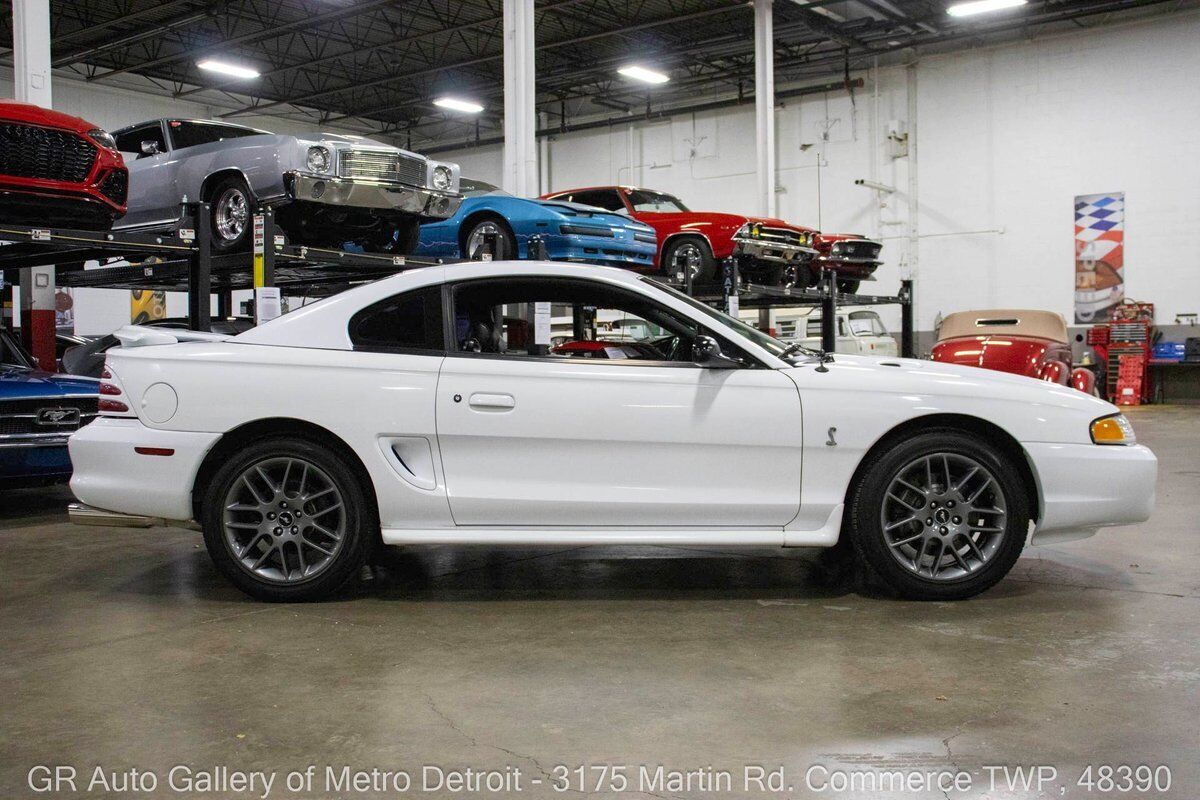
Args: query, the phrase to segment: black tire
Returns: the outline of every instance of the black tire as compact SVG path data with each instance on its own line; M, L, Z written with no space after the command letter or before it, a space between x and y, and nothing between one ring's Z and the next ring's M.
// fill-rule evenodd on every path
M493 260L508 260L517 258L517 249L515 236L506 222L498 217L487 216L475 220L466 231L460 243L460 248L464 258L471 259L475 257L471 251L479 249L480 245L472 245L472 239L485 233L494 233L496 237L496 246L497 252L493 254Z
M763 270L763 281L765 286L776 287L787 286L791 285L793 273L786 264L772 264Z
M415 217L402 219L396 223L396 233L394 251L397 255L409 255L415 251L419 240L420 220Z
M836 283L839 293L849 294L853 294L857 293L861 284L861 279L837 279Z
M249 249L252 235L253 221L253 198L245 181L238 176L230 175L221 178L213 184L207 198L211 205L210 217L211 251L215 253L239 252ZM228 213L223 205L227 203L240 204L245 211L245 217L235 236L222 216Z
M251 442L221 466L202 490L200 520L207 549L217 569L241 590L256 599L272 602L302 602L320 600L337 591L362 569L378 540L377 514L371 496L344 457L326 445L311 440L290 436L272 435ZM274 582L253 574L242 563L228 541L225 528L226 500L247 470L275 459L299 459L315 467L327 477L340 495L344 529L340 549L332 547L334 554L323 568L311 577L285 582ZM272 541L267 534L258 534L273 547Z
M851 492L848 505L845 529L868 574L900 597L923 600L948 600L969 598L993 586L1008 573L1017 560L1025 544L1033 499L1028 497L1026 486L1010 456L978 435L951 428L924 431L896 441L864 470ZM988 558L973 571L956 578L938 579L923 576L904 565L889 546L881 519L885 497L894 478L914 462L926 456L943 453L966 458L982 466L998 482L1006 512L1005 523ZM938 550L939 558L952 558L943 550ZM915 524L919 530L926 519L916 519ZM921 518L925 510L913 514Z
M788 268L789 275L785 281L785 285L801 289L806 289L816 286L819 280L810 265L806 264L801 264Z
M661 271L669 282L685 285L685 276L682 265L676 263L688 249L699 253L699 263L692 280L694 286L714 283L716 276L717 264L707 243L703 238L692 236L684 236L673 239L663 250L660 262Z

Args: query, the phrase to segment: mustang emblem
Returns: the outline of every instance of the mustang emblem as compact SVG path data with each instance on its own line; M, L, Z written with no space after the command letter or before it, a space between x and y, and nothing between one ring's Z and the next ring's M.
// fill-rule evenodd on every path
M43 408L37 410L35 420L38 425L47 426L60 426L79 423L80 419L80 413L79 409L73 408Z

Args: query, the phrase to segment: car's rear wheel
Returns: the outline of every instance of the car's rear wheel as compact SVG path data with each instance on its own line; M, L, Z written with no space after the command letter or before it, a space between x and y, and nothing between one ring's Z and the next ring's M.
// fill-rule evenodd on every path
M516 258L517 249L514 235L505 223L498 219L490 218L484 218L474 223L464 238L464 257L471 259L484 252L489 236L495 236L495 251L492 255L494 260L506 260Z
M248 445L218 470L204 491L201 519L207 551L220 571L247 594L267 601L306 601L320 599L336 591L364 566L372 539L375 516L359 479L342 456L318 442L290 437L268 437Z
M921 433L899 442L867 467L852 491L848 511L849 533L855 549L871 573L900 596L916 599L966 599L991 587L1007 574L1023 550L1033 501L1009 456L988 442L954 429L940 429Z
M861 279L836 279L838 293L853 294L857 293L861 284Z
M248 248L250 240L251 220L251 195L245 181L236 176L228 176L219 180L213 188L211 194L211 245L214 252L223 253L243 250Z

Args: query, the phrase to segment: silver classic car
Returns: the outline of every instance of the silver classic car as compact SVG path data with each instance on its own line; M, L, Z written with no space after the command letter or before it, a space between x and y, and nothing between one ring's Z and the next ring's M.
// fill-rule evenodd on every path
M124 154L129 170L128 210L117 229L168 229L180 223L182 200L206 200L212 204L212 243L216 253L249 247L252 211L257 204L273 206L278 224L292 243L328 247L353 242L368 251L407 253L415 246L420 222L452 216L461 202L458 165L442 162L358 136L330 134L281 135L242 126L204 120L160 119L114 131L118 150Z

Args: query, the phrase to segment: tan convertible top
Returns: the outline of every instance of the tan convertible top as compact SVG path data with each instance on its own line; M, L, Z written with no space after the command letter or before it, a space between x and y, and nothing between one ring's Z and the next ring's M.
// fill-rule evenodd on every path
M993 334L1003 334L1041 338L1061 342L1068 341L1065 319L1059 314L1051 311L1020 309L994 309L957 312L945 317L939 330L938 341L955 338Z

